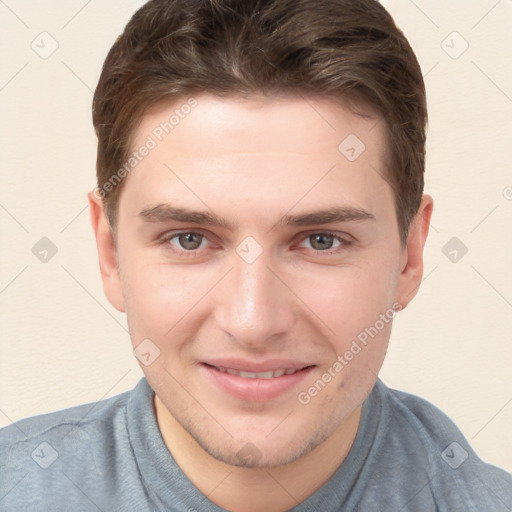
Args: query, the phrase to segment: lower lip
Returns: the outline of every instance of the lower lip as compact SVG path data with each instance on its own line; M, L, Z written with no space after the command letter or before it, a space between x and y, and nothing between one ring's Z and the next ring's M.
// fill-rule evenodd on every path
M225 392L238 399L248 401L256 401L260 402L272 400L296 387L310 372L314 368L311 366L289 375L285 375L268 379L256 378L250 379L222 372L211 366L204 364L200 366L205 369L211 380L220 388Z

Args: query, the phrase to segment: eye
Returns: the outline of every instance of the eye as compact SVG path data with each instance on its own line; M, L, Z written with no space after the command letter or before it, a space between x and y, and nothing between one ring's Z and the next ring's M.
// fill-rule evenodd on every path
M183 232L179 233L172 233L165 236L160 240L163 242L167 242L179 251L187 251L189 252L204 248L207 241L205 237L202 233L194 232Z
M339 236L332 233L326 232L321 232L319 233L314 233L309 235L305 239L300 245L300 247L306 247L308 246L303 244L310 244L310 248L316 251L323 252L329 251L333 249L337 249L344 245L348 245L348 242Z

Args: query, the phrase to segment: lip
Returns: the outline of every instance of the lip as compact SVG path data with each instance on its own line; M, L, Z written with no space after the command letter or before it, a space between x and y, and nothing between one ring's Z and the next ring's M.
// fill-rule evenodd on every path
M258 363L229 359L209 361L200 365L201 369L205 372L207 379L223 392L237 399L245 401L264 402L273 400L297 387L300 382L312 371L315 366L288 360L275 360ZM243 378L239 376L221 372L214 367L221 367L256 373L286 369L296 369L296 373L268 379L260 378Z

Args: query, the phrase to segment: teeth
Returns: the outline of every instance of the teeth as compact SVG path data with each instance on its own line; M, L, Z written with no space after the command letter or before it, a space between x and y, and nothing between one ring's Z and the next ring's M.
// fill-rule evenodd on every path
M240 371L238 375L244 378L256 378L258 377L258 373ZM272 374L272 372L270 376L271 378Z
M286 375L290 375L294 373L299 370L293 369L279 369L274 371L258 372L251 372L241 371L229 368L221 367L214 367L221 372L239 376L243 378L250 379L260 378L261 379L269 379Z

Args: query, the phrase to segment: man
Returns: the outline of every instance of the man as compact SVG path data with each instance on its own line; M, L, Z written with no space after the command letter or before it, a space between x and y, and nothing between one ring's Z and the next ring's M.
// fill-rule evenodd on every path
M145 376L133 391L99 402L28 419L1 430L2 506L5 510L143 510L264 512L297 511L509 511L512 506L512 478L504 471L481 462L455 425L442 413L423 399L388 389L378 378L389 340L393 318L415 295L422 279L422 256L432 211L432 198L423 194L426 106L423 78L412 49L382 6L373 0L151 0L136 13L108 55L94 98L93 117L98 139L98 188L88 196L105 292L113 307L126 313L132 344Z

